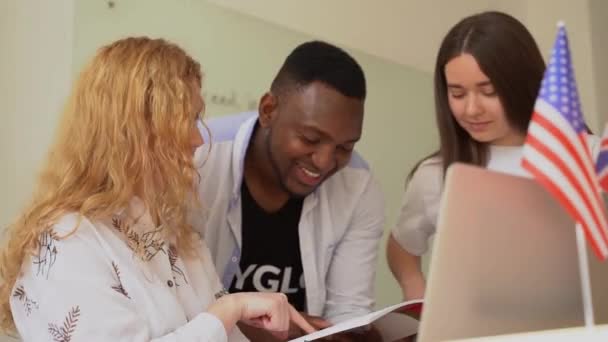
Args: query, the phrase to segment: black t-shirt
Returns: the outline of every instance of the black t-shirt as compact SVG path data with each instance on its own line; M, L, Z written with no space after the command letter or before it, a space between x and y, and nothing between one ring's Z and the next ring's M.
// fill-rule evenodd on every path
M242 215L242 248L239 269L230 286L229 292L282 292L287 295L289 302L299 311L305 311L306 297L298 230L303 202L303 198L290 198L282 208L275 212L269 213L259 206L251 195L244 180L241 189Z

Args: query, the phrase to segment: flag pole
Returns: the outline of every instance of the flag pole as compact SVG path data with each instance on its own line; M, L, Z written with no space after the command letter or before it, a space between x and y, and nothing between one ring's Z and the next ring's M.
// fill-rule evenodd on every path
M580 223L576 223L575 232L576 230L576 237L578 254L580 278L581 278L581 288L582 292L583 308L585 327L589 329L594 326L594 316L591 291L587 250L585 238L582 226Z
M594 325L594 316L590 281L588 257L585 237L583 228L580 222L577 222L575 226L578 255L580 279L581 279L581 287L583 308L585 328L592 329ZM558 28L565 28L565 22L561 20L557 24Z

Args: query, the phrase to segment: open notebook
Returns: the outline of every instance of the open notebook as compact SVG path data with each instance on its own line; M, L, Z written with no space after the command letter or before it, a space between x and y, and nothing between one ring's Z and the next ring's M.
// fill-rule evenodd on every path
M298 342L313 341L317 339L327 337L338 333L345 332L359 328L365 327L371 324L378 330L382 337L383 341L393 341L416 334L418 330L419 321L423 300L414 300L396 304L363 316L353 318L339 323L333 326L299 338L291 340L290 342Z

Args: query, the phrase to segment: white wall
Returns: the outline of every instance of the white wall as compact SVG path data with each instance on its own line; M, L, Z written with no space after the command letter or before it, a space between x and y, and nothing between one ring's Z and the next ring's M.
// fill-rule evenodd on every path
M596 89L595 73L593 62L594 47L592 43L592 15L590 11L589 0L582 1L560 0L537 0L533 1L519 0L525 2L526 10L524 21L536 39L544 55L548 58L556 36L557 28L556 23L561 19L566 25L571 51L583 112L590 127L597 133L600 126L598 107L598 95ZM604 21L608 13L604 13L602 17L597 17L597 19ZM601 33L604 39L608 39L608 31Z
M607 53L608 31L607 27L608 5L604 0L479 0L456 1L436 0L389 0L379 1L357 0L309 0L295 5L293 1L275 0L208 0L217 4L291 29L318 37L426 71L432 71L436 52L441 40L448 29L463 17L484 10L501 10L518 18L530 29L545 56L549 55L556 33L556 24L560 19L566 23L574 59L574 65L584 113L590 126L597 132L601 124L599 102L604 103L602 112L608 111L608 98L602 98L598 90L607 88L608 79L605 64ZM601 75L605 76L600 80L595 79Z
M380 1L358 0L311 0L298 2L281 0L207 0L220 5L262 19L293 30L331 41L340 45L357 49L399 63L417 68L424 71L432 71L436 52L442 38L449 28L460 19L470 14L488 9L494 4L492 0L447 1L443 0L384 0Z
M71 69L73 22L73 0L50 1L44 0L1 0L0 5L0 76L0 113L2 120L0 127L0 227L6 226L31 192L33 179L39 164L46 152L61 104L69 89ZM0 337L0 341L12 341L12 339Z
M12 215L14 209L11 206L11 198L15 191L13 184L15 175L14 168L13 147L14 141L13 134L13 130L16 108L16 95L15 88L16 72L15 67L17 56L16 45L17 38L15 17L17 0L0 1L0 46L3 46L3 53L0 53L0 116L2 120L0 127L0 194L0 228L5 226L8 215Z
M602 0L589 0L589 7L591 18L591 41L593 53L592 57L593 63L593 73L595 77L595 85L598 115L599 119L599 123L603 125L608 119L608 22L607 18L608 14L608 1Z
M32 190L32 181L39 165L46 152L57 117L70 86L73 24L73 0L50 1L40 0L1 0L0 16L0 45L2 49L0 56L0 97L0 111L3 121L0 130L2 141L0 160L2 167L0 206L0 225L5 226L12 219Z

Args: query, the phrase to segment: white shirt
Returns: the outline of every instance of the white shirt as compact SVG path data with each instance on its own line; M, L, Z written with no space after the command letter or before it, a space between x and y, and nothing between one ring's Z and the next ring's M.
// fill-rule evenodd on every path
M52 228L52 234L44 233L40 238L41 245L39 255L26 258L22 267L22 274L16 281L10 301L13 318L23 341L50 341L175 342L196 341L215 342L248 340L235 327L228 338L221 320L205 311L223 292L204 241L199 240L199 257L181 258L169 242L163 240L140 200L134 199L128 209L105 221L91 221L76 214L65 214ZM147 262L135 255L133 249L145 248ZM69 235L76 226L77 231Z
M321 316L333 323L371 312L374 304L374 285L379 241L383 233L384 215L384 200L378 184L372 175L366 163L354 152L350 163L321 184L314 192L305 198L298 228L306 294L306 310L308 314ZM257 113L245 113L240 115L217 118L209 121L208 125L212 134L212 147L204 146L197 151L197 158L202 164L201 170L200 199L206 208L203 219L195 224L204 235L223 283L227 289L238 272L241 252L241 185L243 177L244 158L257 117ZM204 128L201 133L208 135Z
M395 226L392 230L392 235L402 248L414 255L423 255L428 249L428 240L436 231L436 227L440 201L443 185L443 174L441 160L438 156L426 160L421 163L408 184L404 195L400 213ZM522 168L521 161L523 146L498 146L490 145L490 157L486 169L519 176L529 177L528 172Z

